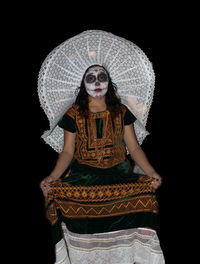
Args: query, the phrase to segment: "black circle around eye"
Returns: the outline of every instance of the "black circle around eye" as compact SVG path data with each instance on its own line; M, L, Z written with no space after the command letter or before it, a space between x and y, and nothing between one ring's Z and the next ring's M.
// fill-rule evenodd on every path
M108 79L107 75L104 73L100 73L98 76L98 80L101 82L106 82Z
M90 74L88 74L85 79L86 82L88 83L92 83L96 81L96 77L94 75Z

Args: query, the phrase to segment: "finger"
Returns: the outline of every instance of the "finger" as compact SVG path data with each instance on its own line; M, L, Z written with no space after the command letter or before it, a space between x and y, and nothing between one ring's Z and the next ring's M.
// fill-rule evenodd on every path
M156 181L155 179L155 184L160 185L161 183L161 182L158 178Z
M160 177L158 180L157 178L157 183L160 184L162 183L162 179Z
M156 190L160 185L159 181L154 180L152 183L152 185Z
M50 186L47 185L43 188L48 191L51 189Z
M41 183L40 186L41 189L43 190L45 187L44 183Z
M51 189L47 189L43 192L45 197L47 197L48 193L50 190Z
M159 177L155 177L153 181L161 183L160 182L163 180Z
M41 189L43 185L44 187L44 179L40 184Z
M43 191L47 191L51 190L51 187L47 185L44 185L44 183L41 187L42 191L45 192Z
M40 186L46 186L48 183L45 178L40 184Z
M159 187L154 183L152 183L153 188L156 189Z
M50 190L43 190L43 194L46 198L47 196L47 195L49 191Z
M40 185L40 186L42 190L47 188L47 185L43 183L43 184Z
M42 182L41 185L46 187L49 186L50 186L50 182L49 182L46 180Z
M43 194L46 199L48 192L44 191Z

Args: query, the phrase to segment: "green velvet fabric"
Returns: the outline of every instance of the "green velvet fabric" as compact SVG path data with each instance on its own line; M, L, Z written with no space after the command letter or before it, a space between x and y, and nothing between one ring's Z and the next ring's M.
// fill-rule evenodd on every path
M149 227L153 229L158 229L158 215L151 212L141 212L139 213L133 213L117 216L106 217L98 218L64 218L60 213L59 221L52 226L52 230L53 240L56 244L62 237L62 233L60 225L62 221L66 223L68 229L73 232L83 234L88 234L97 233L108 232L125 229L143 227ZM70 164L70 175L62 180L68 182L73 185L78 186L103 185L136 182L140 176L130 171L130 163L127 157L125 161L110 168L99 168L93 167L83 164L79 164L75 157ZM76 131L76 127L75 120L66 114L65 114L58 124L62 128L74 133ZM135 116L127 109L124 116L124 121L123 125L128 125L132 123L136 120ZM103 123L101 118L96 118L97 132L97 137L100 138L102 137L102 127ZM124 141L121 143L125 145Z
M138 213L132 213L123 215L107 217L97 218L65 218L60 214L59 220L56 224L52 226L52 237L55 244L62 238L62 233L60 225L62 221L66 224L67 228L72 232L83 234L87 234L108 232L131 228L146 227L158 230L159 224L158 218L158 214L150 212L140 212ZM130 163L127 158L124 162L113 167L105 169L97 168L82 164L79 164L74 158L71 164L71 171L70 175L62 180L70 183L76 186L83 186L98 185L126 183L132 182L137 182L139 175L129 171ZM99 202L93 202L95 204Z
M75 133L76 131L75 120L68 115L66 114L64 114L62 118L58 123L58 126L70 132Z
M99 168L93 167L83 164L79 164L77 160L73 159L70 166L70 175L66 178L62 180L66 181L77 186L83 186L98 185L115 184L133 182L137 181L139 175L132 173L129 172L130 167L130 163L128 159L125 160L125 161L110 168Z
M75 219L65 218L64 221L66 224L69 230L76 233L88 234L97 233L110 232L125 229L143 227L149 227L155 230L158 226L158 219L156 214L148 212L143 212L141 213L133 213L120 216L115 216L99 218L95 218Z
M136 121L136 117L130 112L128 108L127 107L124 117L124 125L129 125L135 122Z
M69 231L76 233L83 234L89 234L98 233L111 232L115 231L142 227L151 228L157 231L159 230L159 217L157 214L149 212L143 212L139 213L132 213L124 215L98 218L84 218L74 219L60 217L60 221L53 225L51 229L53 242L55 244L59 242L62 238L61 222L65 223Z

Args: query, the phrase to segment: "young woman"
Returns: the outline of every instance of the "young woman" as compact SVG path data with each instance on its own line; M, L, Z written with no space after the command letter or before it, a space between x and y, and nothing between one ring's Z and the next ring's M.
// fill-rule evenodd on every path
M125 162L128 172L129 170L130 164L125 154L125 143L133 160L142 168L146 175L153 178L152 183L153 187L156 189L160 186L162 179L149 162L145 154L142 149L138 144L132 123L137 119L134 116L125 105L121 104L121 100L116 96L116 88L113 84L107 71L101 66L96 65L89 67L83 77L79 93L75 101L75 105L68 110L61 121L59 122L59 126L64 129L64 147L55 167L51 174L40 183L45 197L50 189L50 182L54 181L60 178L73 160L73 169L77 169L77 163L89 165L92 172L94 166L96 168L105 168L105 169L114 167L113 174L117 173L117 169L116 165ZM96 140L99 144L94 147L91 151L88 147L87 150L82 147L82 152L80 153L81 150L77 148L75 153L76 129L77 126L75 118L75 112L80 111L81 120L87 121L88 127L83 131L78 134L85 133L88 135L94 136L94 139L86 139L91 141ZM121 129L121 142L116 142L114 138L111 139L112 143L115 142L115 144L106 144L105 140L109 141L109 136L114 137L114 133L109 133L108 128L113 128L112 122L119 116L122 117L123 121ZM74 180L71 173L68 177L68 181L69 183L71 178L74 184ZM102 127L102 123L104 120L106 125L104 129ZM78 136L77 141L81 139L84 135ZM80 181L82 177L79 177L75 180ZM106 152L113 153L109 155L105 155ZM96 135L92 134L95 129ZM87 158L89 155L89 159L84 157L84 153ZM91 116L93 120L92 125L91 122ZM123 178L123 174L118 176ZM105 133L103 136L102 129ZM120 149L120 153L116 151ZM116 160L116 153L118 158ZM106 132L108 136L106 138Z
M77 263L78 259L82 263L113 263L113 253L123 264L128 255L127 250L136 241L137 246L131 251L137 261L137 252L141 252L152 255L151 263L160 255L149 251L149 245L150 237L154 236L158 223L157 218L157 204L154 191L162 184L162 179L149 162L137 140L133 124L136 118L122 102L117 94L117 87L113 84L108 71L100 65L92 65L85 71L78 94L74 103L66 112L58 124L60 128L64 128L64 144L63 149L51 174L42 181L40 185L46 200L47 216L52 225L54 241L57 246L57 264L62 258L65 263ZM127 155L126 146L130 154L131 159L145 172L145 176L133 172ZM68 173L64 178L60 178L68 167L70 168ZM129 245L124 246L129 238ZM162 263L163 259L155 263ZM97 237L103 235L104 239ZM98 256L100 248L102 253ZM106 245L106 241L112 244ZM145 249L144 243L148 244ZM98 259L102 257L102 262Z

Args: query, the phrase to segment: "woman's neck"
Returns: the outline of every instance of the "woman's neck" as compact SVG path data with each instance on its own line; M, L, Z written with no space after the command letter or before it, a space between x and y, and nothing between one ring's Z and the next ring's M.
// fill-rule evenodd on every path
M88 102L89 107L96 107L100 108L102 107L106 107L105 96L104 96L100 98L96 98L89 96L88 98L89 100L89 104Z
M89 101L88 105L89 111L94 113L99 112L105 111L107 108L105 100L105 96L101 98L94 98L89 96Z

